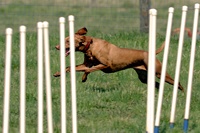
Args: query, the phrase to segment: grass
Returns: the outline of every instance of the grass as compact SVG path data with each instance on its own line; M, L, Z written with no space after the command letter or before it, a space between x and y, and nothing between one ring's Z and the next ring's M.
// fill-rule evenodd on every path
M99 71L90 74L86 83L82 83L81 80L82 73L76 73L77 81L77 87L78 131L84 133L89 132L94 133L109 132L144 132L146 123L146 106L147 86L139 81L135 72L131 69L126 70L111 74L105 74ZM26 90L26 128L27 132L37 132L37 44L37 37L35 33L27 33L27 57ZM10 112L10 131L15 132L19 130L19 36L16 32L13 36L12 59L11 89ZM104 34L100 32L92 32L88 34L94 36L104 39L121 47L143 49L147 50L148 45L148 35L135 32L127 32L115 34ZM199 86L198 80L200 71L198 70L200 56L197 54L195 64L193 86L193 90L189 128L189 132L197 132L200 128L198 125L199 121L199 100L200 94L197 90ZM56 132L60 132L60 79L52 77L52 92L54 131ZM173 86L166 84L165 86L163 106L160 128L161 132L169 132L169 121ZM178 96L176 115L174 132L181 132L182 129L186 94L179 91ZM190 40L186 38L183 51L181 72L180 81L186 90L187 82L188 68L190 48ZM51 74L59 70L59 52L54 47L59 41L58 32L50 36ZM175 69L177 45L178 40L177 37L173 37L171 42L170 49L168 71L174 78ZM68 132L71 132L71 114L70 77L67 73L66 81L67 87L67 128ZM2 49L0 51L1 55L1 69L0 83L3 87L4 75L4 56L5 52L4 48L5 40L3 35L0 39ZM3 101L3 89L1 89L0 92L0 100L2 101L0 105L0 119L2 119ZM83 58L81 53L76 53L76 64L82 63ZM46 121L46 108L44 105L44 128L46 133L47 122ZM158 35L157 43L158 47L164 40L163 36ZM162 61L162 53L157 56ZM69 56L66 59L68 66L69 62ZM156 91L156 98L157 100L158 91ZM199 47L197 47L197 53L199 52ZM0 125L2 125L2 121L0 121Z
M92 5L82 4L76 5L72 2L71 4L67 4L67 5L64 4L56 6L50 4L46 5L24 4L14 4L2 5L0 12L3 12L0 16L1 21L0 22L1 26L0 27L1 33L4 33L5 28L9 27L13 28L15 32L18 31L18 27L21 25L25 25L28 27L28 31L35 31L35 27L37 22L40 21L48 21L50 24L51 28L51 32L57 32L58 30L58 21L59 17L66 17L66 22L68 21L67 18L68 15L73 15L75 16L76 26L79 27L84 27L82 26L90 27L91 30L98 30L110 33L113 32L117 32L112 29L114 28L119 30L116 31L120 31L125 30L129 28L130 30L139 25L139 20L133 18L138 18L139 10L139 8L133 8L129 6L125 5L121 7L116 7L114 6L110 8L108 7L98 5L97 7ZM106 24L106 29L105 26L105 22Z
M26 69L27 69L26 76L26 129L28 133L37 132L37 45L36 22L47 20L50 24L50 37L51 75L60 69L59 52L54 47L59 42L58 19L61 15L66 17L71 14L75 14L75 29L85 26L89 29L88 35L104 39L121 47L142 49L147 50L148 46L148 35L139 33L138 31L139 23L139 13L138 2L132 3L128 0L115 2L111 1L101 1L101 4L90 5L91 3L87 0L80 3L74 1L67 5L60 3L43 4L39 5L25 1L17 1L14 4L8 0L9 4L1 5L0 12L0 48L0 84L3 89L4 81L5 43L5 37L4 32L6 27L11 27L14 29L12 49L12 60L10 114L10 132L13 133L19 131L19 55L20 46L19 45L19 36L18 29L21 24L27 25L27 46L26 50L27 54ZM116 73L106 74L99 71L90 74L86 83L81 82L82 73L76 73L77 85L78 131L82 133L106 133L125 132L123 133L135 132L139 133L145 131L146 119L146 107L147 85L143 84L138 80L136 72L131 69L127 69ZM172 92L173 86L165 84L163 107L160 128L161 132L182 132L183 119L184 113L186 94L178 92L178 97L175 124L175 128L172 130L169 129L169 122L171 107ZM189 125L189 132L199 132L200 128L199 126L200 120L199 112L200 106L199 79L200 72L199 68L200 62L199 49L198 45L199 41L197 43L195 63L193 85L193 89L191 105L191 111ZM177 7L174 14L173 28L180 27L181 11L180 6L176 3L171 1L167 4L156 2L158 6L158 23L157 47L159 47L164 40L163 34L166 27L167 11L169 6L173 6ZM60 79L52 77L52 96L53 108L54 132L59 133L60 129ZM186 91L190 54L191 40L186 38L184 44L180 77L180 81ZM168 72L174 78L178 43L178 36L173 36L171 41L168 65ZM67 130L71 133L71 106L70 77L68 73L66 76L67 92ZM4 90L0 89L0 119L3 119L3 100ZM193 10L189 10L188 13L187 27L193 27L191 22L193 15ZM76 53L76 64L82 63L83 58L81 53ZM47 133L46 108L44 105L44 129ZM156 56L162 61L162 53ZM69 57L66 57L66 64L69 65ZM44 102L46 102L46 97L44 94ZM158 91L156 91L156 98L157 100ZM96 0L97 4L100 1ZM68 30L65 34L68 35ZM1 126L3 121L0 121ZM68 28L66 23L66 30Z
M29 31L35 32L36 23L39 21L49 21L51 29L51 33L58 31L58 21L59 17L66 17L66 19L68 15L75 15L75 23L76 27L84 27L82 26L90 27L90 30L95 31L100 31L104 33L115 33L127 31L130 32L134 30L139 30L140 24L140 18L139 14L140 10L139 5L139 1L132 1L128 0L118 1L97 0L91 1L92 0L76 1L70 1L64 2L61 0L56 2L50 1L44 1L42 2L37 0L31 1L18 0L14 2L9 1L0 3L1 6L0 11L0 34L4 34L5 29L8 27L14 28L14 32L17 32L20 25L25 25L29 28L26 29ZM181 7L184 5L188 5L189 9L188 11L187 22L186 26L192 29L193 11L193 7L196 2L195 0L186 2L178 1L175 2L171 0L167 2L162 2L152 1L152 8L156 8L158 11L158 32L164 34L167 23L167 19L168 9L171 6L175 8L174 17L173 23L174 23L173 28L177 28L180 27L181 13Z

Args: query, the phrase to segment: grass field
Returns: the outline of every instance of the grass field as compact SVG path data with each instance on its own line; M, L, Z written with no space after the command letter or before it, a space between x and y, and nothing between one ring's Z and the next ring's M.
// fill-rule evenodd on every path
M139 81L136 74L132 69L126 70L111 74L105 74L101 72L95 72L89 75L87 83L82 83L81 80L82 73L77 73L77 97L78 119L78 130L82 133L106 133L127 132L125 133L134 132L144 132L146 123L146 106L147 86ZM35 33L27 33L27 66L26 81L27 85L26 96L26 121L27 125L26 130L29 132L37 132L37 46L37 37ZM17 33L13 35L12 60L11 98L10 103L11 103L10 110L10 131L14 133L19 130L19 51L19 36ZM147 49L148 45L148 35L138 33L138 32L111 34L104 34L100 32L89 32L89 35L104 39L121 47L143 49ZM198 132L200 129L199 125L200 121L199 110L200 106L199 102L200 94L198 90L199 85L200 85L198 81L200 72L198 67L200 63L199 60L200 56L198 55L199 47L197 47L197 52L194 72L193 89L193 94L191 106L191 111L189 127L189 132ZM56 132L60 132L60 79L52 77L52 94L53 108L54 130ZM172 92L173 86L166 84L165 86L163 108L161 119L161 127L160 125L161 132L169 132L169 121L171 104ZM188 68L190 48L190 40L186 38L183 51L181 72L180 81L186 90L187 82ZM176 116L175 120L176 124L173 132L181 132L182 130L185 101L186 95L179 90L178 96ZM58 32L50 36L51 71L52 74L59 70L59 52L54 47L59 41ZM177 37L173 37L171 42L170 49L168 71L174 78L175 69L177 45L178 40ZM71 122L70 89L70 77L67 73L67 130L71 133ZM1 74L0 79L0 83L3 88L4 75L4 54L5 40L4 36L0 36L0 43L1 63L0 68ZM0 104L0 119L2 119L3 101L3 89L1 89L0 92L0 100L2 101ZM76 53L76 64L82 63L83 57L81 53ZM164 41L164 37L158 35L157 40L157 48ZM44 119L45 133L46 131L46 109L44 105ZM162 61L162 53L157 57ZM67 64L69 66L69 57L66 58ZM156 91L156 99L157 97L158 91ZM0 121L0 125L2 125L2 121Z
M0 84L1 88L0 93L0 119L3 119L4 72L5 52L5 35L3 35L6 27L11 27L14 29L12 49L12 60L10 114L10 132L14 133L19 131L19 56L20 49L18 28L22 24L26 25L28 30L27 35L27 46L26 50L27 54L26 93L26 131L32 133L37 132L37 43L36 22L46 20L50 22L50 49L51 75L60 69L59 52L55 49L55 45L59 42L58 19L61 16L67 16L70 14L75 14L75 30L85 25L89 30L88 35L104 39L120 47L141 49L148 50L148 35L139 33L138 31L139 23L139 13L138 3L134 5L134 8L130 7L129 0L119 2L117 6L115 2L111 2L112 8L105 8L107 1L103 1L99 7L92 7L88 8L87 3L84 5L77 5L76 1L69 6L62 5L58 6L53 5L45 6L45 4L40 6L28 3L23 4L17 3L13 3L9 1L11 4L1 6L0 11L0 73ZM82 73L76 73L77 85L77 99L78 131L82 133L140 133L145 132L146 120L147 85L142 83L138 80L136 72L132 68L112 74L106 74L99 71L90 74L86 83L81 82ZM175 128L172 130L169 129L169 123L173 86L165 83L165 87L160 129L161 132L170 132L177 133L182 132L183 120L185 104L186 94L179 91L178 97L175 124ZM196 133L200 132L200 117L199 113L200 107L200 94L199 90L200 68L199 41L197 41L193 86L191 106L191 111L189 123L189 132ZM165 5L161 3L157 3L159 6L157 25L158 23L157 48L161 45L165 38L160 31L165 32L166 25L167 11L169 6L175 6L180 8L175 9L173 28L177 28L180 24L181 13L180 6L170 1L171 5ZM52 93L54 128L55 133L60 133L60 78L54 78L52 75ZM180 77L180 81L185 90L187 89L187 81L189 66L191 40L186 38L184 44ZM171 42L167 71L174 78L178 43L178 36L173 36ZM71 133L71 108L70 75L67 74L66 80L67 88L67 130ZM193 10L189 10L187 18L187 26L192 27L191 19L193 18ZM82 53L76 53L76 64L83 63L83 57ZM44 105L44 132L47 132L46 109ZM163 52L156 56L162 61ZM66 57L66 64L69 65L69 57ZM0 121L0 130L2 130L2 121ZM156 91L156 98L157 100L158 91ZM66 25L66 30L69 28ZM68 30L65 34L68 35ZM46 102L46 95L44 99Z
M140 24L140 16L139 14L140 10L139 1L135 0L122 0L124 1L117 0L113 1L103 0L84 0L80 1L68 0L69 1L60 0L55 2L52 0L45 0L42 2L38 0L27 1L23 0L6 0L6 2L0 2L0 13L0 34L4 34L5 28L10 27L14 28L14 32L17 32L20 25L26 25L28 31L35 31L35 26L38 21L48 21L51 27L51 33L58 31L58 17L66 17L69 15L75 15L75 25L79 28L83 26L89 27L93 31L100 31L108 34L121 32L128 31L139 30ZM155 8L158 10L158 14L157 29L160 34L164 34L167 22L168 7L174 7L175 9L174 13L173 28L177 28L180 27L181 13L181 9L183 5L187 5L189 9L187 17L187 22L186 26L192 29L193 10L194 4L198 1L196 0L189 1L183 0L176 0L176 2L171 0L163 2L159 1L152 0L151 8Z

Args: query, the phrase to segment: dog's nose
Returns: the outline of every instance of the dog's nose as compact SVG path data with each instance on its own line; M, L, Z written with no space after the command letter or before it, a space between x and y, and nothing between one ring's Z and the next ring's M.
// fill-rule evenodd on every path
M57 45L55 48L58 50L60 50L60 45Z

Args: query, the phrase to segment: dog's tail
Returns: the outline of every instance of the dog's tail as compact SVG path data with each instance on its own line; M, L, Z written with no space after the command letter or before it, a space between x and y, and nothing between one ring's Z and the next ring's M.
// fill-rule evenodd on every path
M192 32L190 28L185 27L184 31L185 30L186 31L189 38L192 38ZM172 33L172 35L179 34L180 32L180 28L175 28ZM198 32L198 31L197 30L197 32Z
M156 50L156 55L160 53L160 51L161 53L165 46L165 40L161 46L159 46L161 47Z

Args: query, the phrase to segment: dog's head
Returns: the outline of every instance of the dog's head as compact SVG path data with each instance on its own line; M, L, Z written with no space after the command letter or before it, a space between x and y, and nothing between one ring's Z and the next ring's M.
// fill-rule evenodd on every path
M74 37L75 45L75 51L80 51L84 53L88 50L93 41L91 37L85 36L83 36L87 33L87 29L85 27L80 29L75 33ZM66 56L68 56L70 52L70 40L69 36L65 38L65 42ZM60 50L60 45L57 45L56 48L58 50Z

